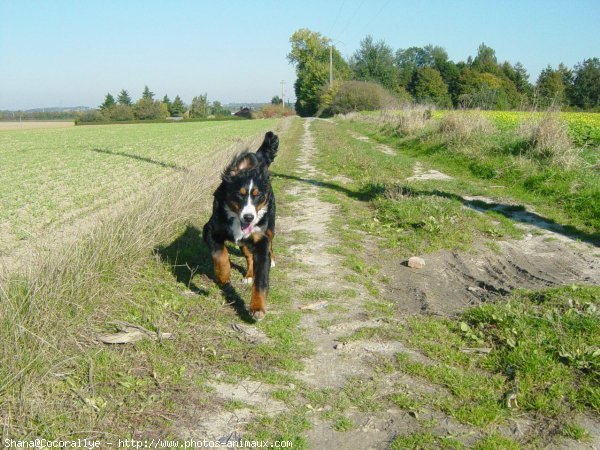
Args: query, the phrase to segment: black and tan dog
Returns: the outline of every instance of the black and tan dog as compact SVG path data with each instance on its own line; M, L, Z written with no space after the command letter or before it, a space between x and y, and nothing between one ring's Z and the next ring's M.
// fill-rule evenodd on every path
M269 282L269 272L273 262L272 248L275 226L275 198L271 187L268 168L275 158L279 143L278 137L272 132L268 132L256 153L245 151L234 158L222 174L222 182L214 193L213 212L203 231L204 240L210 251L213 261L216 281L223 286L230 282L230 261L225 241L230 241L239 245L247 261L248 268L243 283L253 283L250 309L252 316L258 321L266 315L266 298Z

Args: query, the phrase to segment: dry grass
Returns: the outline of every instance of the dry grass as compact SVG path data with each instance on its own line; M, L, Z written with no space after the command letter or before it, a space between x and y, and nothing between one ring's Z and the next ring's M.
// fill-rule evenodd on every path
M397 133L402 136L412 135L424 129L431 119L432 113L431 107L423 105L411 105L400 110L400 113L396 119L395 128Z
M341 120L352 121L359 121L377 124L381 126L386 132L396 134L402 136L412 135L424 129L430 122L432 115L432 109L430 106L414 104L408 104L399 109L385 109L375 114L363 114L356 112L352 112L335 117Z
M256 148L262 136L251 139L207 156L202 167L183 172L179 176L166 178L166 183L148 191L143 199L133 200L120 211L102 221L86 234L50 251L38 249L37 256L19 272L0 273L0 423L5 424L0 436L5 435L9 426L22 426L22 430L12 428L7 431L11 435L24 435L36 417L43 417L47 411L61 411L61 396L43 395L85 348L95 344L94 331L117 305L111 304L111 298L122 298L136 271L157 244L173 238L177 228L210 208L212 192L218 180L218 168L223 167L233 154L247 147Z
M518 136L524 140L526 145L524 154L536 160L566 167L571 167L577 165L580 161L580 156L578 151L572 146L568 133L567 125L559 119L557 114L548 113L540 118L527 121L522 123L519 127L517 131Z
M496 130L492 123L485 117L476 111L472 112L457 112L449 112L443 116L439 122L439 126L438 130L441 135L452 142L465 142L470 141L473 137L493 134Z

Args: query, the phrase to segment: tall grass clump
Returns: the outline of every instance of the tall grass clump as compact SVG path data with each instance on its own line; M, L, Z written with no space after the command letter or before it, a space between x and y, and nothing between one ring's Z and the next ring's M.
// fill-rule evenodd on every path
M580 162L580 156L578 151L574 149L569 137L567 125L558 118L556 114L547 114L538 119L534 119L523 122L517 130L517 134L523 141L524 154L529 157L540 162L553 164L559 166L572 167L576 165Z
M89 232L60 245L36 252L22 269L0 272L0 420L6 428L18 423L17 428L3 430L0 435L23 436L43 430L45 436L53 436L47 418L70 421L65 410L65 396L73 396L60 380L69 373L69 368L87 347L96 345L95 333L105 327L105 322L114 311L123 309L120 303L126 298L133 279L152 255L152 251L157 244L171 240L183 225L209 209L212 192L218 180L217 174L207 177L205 167L223 167L233 154L249 146L257 148L259 137L250 142L242 142L207 156L202 167L184 169L166 178L154 188L146 191L144 197L133 199L113 214L109 214Z
M396 135L402 137L413 135L421 131L430 123L432 115L432 111L431 107L424 105L415 104L411 105L406 105L402 108L393 112L389 111L381 115L380 122L382 129L386 134Z
M482 137L493 134L497 131L491 121L478 112L463 112L458 111L445 114L438 123L438 131L444 138L453 143L465 143L470 141L475 137Z

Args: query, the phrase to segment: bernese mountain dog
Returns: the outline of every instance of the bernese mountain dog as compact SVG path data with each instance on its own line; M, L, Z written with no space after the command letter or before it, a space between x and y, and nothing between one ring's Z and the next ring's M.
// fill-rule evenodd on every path
M266 314L266 299L269 283L269 271L274 264L272 246L275 228L275 198L271 187L268 168L275 158L279 144L279 138L272 132L268 132L256 153L245 151L233 158L222 174L221 183L214 193L213 210L210 218L203 230L203 238L210 251L214 266L215 278L220 285L225 285L230 282L230 262L225 240L238 244L247 261L247 271L242 282L253 285L249 310L255 320L261 320Z

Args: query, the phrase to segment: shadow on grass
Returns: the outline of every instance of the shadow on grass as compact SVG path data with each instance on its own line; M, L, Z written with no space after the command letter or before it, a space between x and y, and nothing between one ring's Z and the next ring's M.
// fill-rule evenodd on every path
M131 158L136 160L153 164L158 165L165 168L169 168L178 171L186 172L190 169L184 167L169 163L164 162L150 158L128 153L125 152L115 151L104 149L95 148L91 150L94 152L112 155L117 156L121 156Z
M383 194L385 190L384 185L370 184L363 189L357 191L351 190L337 184L311 179L273 172L271 172L271 175L278 178L293 180L319 187L322 187L340 192L353 199L361 201L370 201Z
M186 285L192 291L204 295L208 294L208 290L198 287L193 281L194 275L201 274L213 279L213 266L210 254L202 238L202 233L197 227L188 225L182 234L167 246L160 246L155 248L155 252L170 266L173 274L177 281ZM249 313L243 300L233 286L230 283L220 287L222 293L228 303L243 321L249 323L255 322ZM237 265L232 264L233 268L243 273L244 269ZM230 249L230 253L240 254L239 250Z
M456 194L439 190L417 190L412 187L399 185L396 189L404 192L406 196L436 196L458 201L467 207L480 212L484 210L492 210L514 221L519 222L556 233L572 239L578 239L596 246L600 246L600 233L587 233L573 226L560 224L555 221L528 210L524 206L494 202L487 202L475 199L471 200ZM361 201L371 201L385 193L387 187L381 183L371 183L356 191L333 183L278 173L271 173L275 177L297 181L319 187L330 189L341 193L353 199Z

